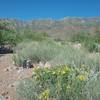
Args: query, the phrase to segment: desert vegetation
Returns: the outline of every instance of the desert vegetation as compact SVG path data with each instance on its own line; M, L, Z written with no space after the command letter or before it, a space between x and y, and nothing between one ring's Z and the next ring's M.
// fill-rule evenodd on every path
M100 19L95 19L89 18L91 19L77 18L70 18L66 19L65 19L57 21L49 20L45 20L26 22L21 23L21 21L12 20L4 21L0 21L0 44L4 44L2 45L8 44L12 46L13 50L13 55L12 60L13 58L14 64L18 67L22 67L24 59L30 59L32 64L34 65L32 69L33 70L33 74L31 78L24 79L19 81L19 83L17 86L16 91L16 95L17 93L16 99L21 100L99 100L100 98L100 44L100 29L99 22L100 24ZM41 62L42 66L40 64Z

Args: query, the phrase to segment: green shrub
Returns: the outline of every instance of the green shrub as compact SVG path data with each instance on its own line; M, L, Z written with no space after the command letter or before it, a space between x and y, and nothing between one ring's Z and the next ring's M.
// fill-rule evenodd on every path
M18 43L20 42L20 38L16 31L16 29L12 28L10 25L11 23L4 21L0 21L0 44L9 44L13 46L14 46Z
M19 34L22 40L23 41L28 40L28 39L32 41L40 41L44 40L49 36L45 33L39 32L35 32L31 30L27 29L26 28L23 32L22 30L20 34Z
M71 66L77 67L83 64L90 68L95 70L98 71L100 70L100 54L97 55L99 56L91 57L87 56L89 55L88 52L83 51L85 50L79 49L81 50L75 49L69 45L68 44L64 45L58 43L50 40L44 40L46 41L38 42L27 42L27 41L20 44L16 47L17 53L16 51L16 55L14 55L13 60L15 61L16 65L21 66L24 59L30 58L33 62L38 63L40 61L44 62L49 61L52 66L56 66L64 64L69 64Z
M96 51L94 52L100 52L100 46L99 48L100 42L100 34L94 33L96 34L92 36L91 34L83 33L77 33L79 34L74 34L76 35L72 36L71 41L74 42L78 42L82 44L85 48L87 48L88 51L92 52Z
M69 67L66 65L60 65L62 66L58 66L50 68L41 68L37 67L33 69L33 78L30 80L22 81L19 85L17 89L18 97L23 100L85 100L85 96L83 94L83 90L88 79L89 75L90 74L88 69L84 66L80 66L79 68L73 68ZM26 99L23 99L24 98Z
M49 40L45 40L47 41L37 42L24 42L18 45L16 48L18 52L17 53L14 57L14 61L18 64L20 65L20 63L18 63L23 61L23 59L31 58L30 59L36 62L41 61L45 62L46 61L52 62L51 63L52 65L67 64L71 64L73 66L77 66L85 62L83 61L85 56L83 53L78 50L75 49L68 45L62 45L56 42Z
M57 51L58 47L55 43L56 42L43 41L41 42L31 42L25 43L25 47L24 45L22 45L26 48L18 47L22 49L18 51L16 55L14 55L14 58L13 58L16 64L20 65L19 61L20 62L22 63L24 59L30 58L30 59L35 62L44 61L42 62L48 61L52 59L58 54L58 49Z
M6 44L6 43L11 45L14 46L20 42L20 38L15 31L9 31L11 30L7 31L3 31L2 34L2 38L1 43Z

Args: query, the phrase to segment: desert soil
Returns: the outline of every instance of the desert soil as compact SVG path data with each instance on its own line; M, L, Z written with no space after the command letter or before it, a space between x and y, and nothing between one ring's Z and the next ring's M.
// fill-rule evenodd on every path
M19 80L21 80L25 78L31 77L32 75L32 69L25 69L19 68L13 65L12 56L14 55L10 54L3 54L5 55L0 55L0 98L1 96L5 98L5 100L16 100L16 84L17 84Z

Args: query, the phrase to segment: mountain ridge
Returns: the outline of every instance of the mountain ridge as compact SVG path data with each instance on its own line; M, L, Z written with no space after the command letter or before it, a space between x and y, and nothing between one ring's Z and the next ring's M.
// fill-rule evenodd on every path
M19 31L21 32L23 30L30 30L34 32L42 32L46 33L51 36L57 38L62 38L60 39L68 38L66 37L74 34L83 33L95 34L97 32L95 31L100 31L100 18L74 18L66 17L68 18L64 18L60 20L46 19L41 19L37 20L39 19L35 20L37 19L26 21L25 21L17 19L8 19L10 18L4 19L0 19L0 21L6 21L10 22L12 27L14 27L19 33Z

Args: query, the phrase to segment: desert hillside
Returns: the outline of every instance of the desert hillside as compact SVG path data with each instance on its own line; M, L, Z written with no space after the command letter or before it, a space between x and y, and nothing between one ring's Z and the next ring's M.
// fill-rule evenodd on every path
M50 19L46 19L32 20L26 21L15 19L0 19L0 100L100 100L100 18L75 18L67 17L57 20Z

